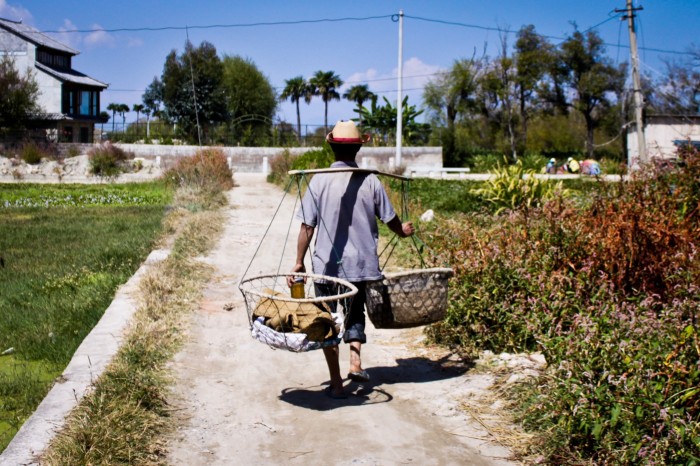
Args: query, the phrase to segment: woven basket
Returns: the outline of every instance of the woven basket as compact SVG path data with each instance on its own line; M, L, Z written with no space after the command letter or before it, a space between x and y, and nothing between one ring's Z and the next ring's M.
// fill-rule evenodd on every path
M252 337L266 344L271 347L296 352L308 351L336 345L340 342L340 337L319 341L311 340L303 333L281 332L268 327L254 318L254 314L259 305L263 304L272 316L292 307L303 304L307 305L311 304L326 307L336 317L335 313L339 313L340 322L342 326L342 315L345 308L349 308L349 301L358 291L356 287L347 281L338 278L308 273L279 274L261 275L242 280L239 284L239 289L243 295L250 325ZM305 298L291 298L287 284L287 276L306 278L305 289ZM335 294L328 296L315 296L314 289L314 280L335 285Z
M445 317L447 306L448 279L453 276L453 270L449 268L429 268L396 273L386 274L384 279L366 283L366 305L368 316L376 328L383 329L393 329L415 327L433 323L441 320Z

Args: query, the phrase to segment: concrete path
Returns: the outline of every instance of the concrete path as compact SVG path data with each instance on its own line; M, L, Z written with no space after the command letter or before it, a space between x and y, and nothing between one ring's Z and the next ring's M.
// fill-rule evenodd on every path
M215 277L204 291L204 298L192 318L187 343L171 364L176 379L171 401L179 415L180 427L168 443L170 465L268 465L289 464L382 465L405 464L428 465L510 465L507 450L492 441L480 425L457 408L462 399L472 393L487 389L487 380L471 375L456 361L431 359L430 352L417 344L423 338L420 329L400 331L369 328L367 345L363 346L363 362L373 381L363 385L346 381L346 390L353 393L347 400L332 400L322 394L328 375L322 352L294 353L271 349L251 338L244 303L237 285L282 197L282 191L266 183L263 176L256 174L235 174L237 186L229 193L231 204L226 228L220 243L204 260L216 268ZM247 276L286 271L292 266L298 223L289 221L294 210L294 197L288 195L278 214L280 224L270 226L267 245L260 250ZM346 373L349 356L347 346L341 345L341 370ZM223 310L227 303L234 305L231 311Z

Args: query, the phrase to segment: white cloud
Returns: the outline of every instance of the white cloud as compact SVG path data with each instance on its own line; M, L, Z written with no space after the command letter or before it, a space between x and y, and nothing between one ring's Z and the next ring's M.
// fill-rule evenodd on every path
M127 42L127 47L140 47L144 45L144 43L142 39L133 37L135 38L129 38Z
M75 49L78 49L80 44L80 37L79 33L70 32L68 31L72 31L77 30L77 26L68 19L64 19L63 25L58 28L59 33L52 34L57 40Z
M110 34L103 30L101 26L97 24L94 24L89 28L95 31L89 33L85 36L83 40L86 46L91 47L95 47L104 46L113 47L116 41L114 37Z
M417 57L412 57L404 61L403 68L403 77L402 88L409 97L409 102L413 104L419 104L423 88L428 81L435 78L437 74L446 70L438 65L432 65L425 63ZM341 89L341 93L345 91L350 87L354 85L367 83L372 92L378 93L380 97L385 96L391 101L394 93L398 90L398 66L389 72L380 73L375 69L354 73L346 79L346 83Z
M25 23L31 22L32 18L32 14L26 9L20 6L16 6L8 4L5 0L0 0L0 17L1 17L15 21L21 21Z

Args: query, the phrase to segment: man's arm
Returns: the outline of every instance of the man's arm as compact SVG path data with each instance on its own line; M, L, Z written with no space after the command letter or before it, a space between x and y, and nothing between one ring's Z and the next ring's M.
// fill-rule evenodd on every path
M314 227L301 223L297 244L297 255L296 262L290 272L297 273L295 272L303 273L306 271L304 263L304 259L314 233ZM289 276L287 278L288 284L291 288L293 277Z
M404 238L412 235L415 231L415 229L412 222L408 222L402 223L398 215L396 215L386 224L394 233L400 237Z

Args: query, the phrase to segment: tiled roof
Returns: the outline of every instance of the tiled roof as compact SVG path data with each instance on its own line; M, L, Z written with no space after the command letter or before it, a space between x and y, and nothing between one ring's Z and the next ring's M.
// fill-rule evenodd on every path
M108 84L103 83L79 72L74 70L56 69L39 62L35 63L36 68L64 82L69 82L84 85L103 88L107 88Z
M34 28L21 22L12 21L4 18L0 18L0 28L4 29L15 34L36 45L75 55L79 54L80 52L46 35Z

